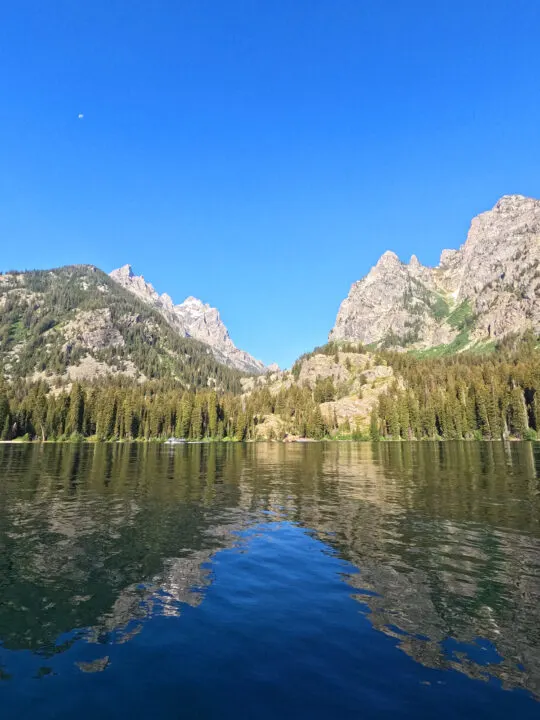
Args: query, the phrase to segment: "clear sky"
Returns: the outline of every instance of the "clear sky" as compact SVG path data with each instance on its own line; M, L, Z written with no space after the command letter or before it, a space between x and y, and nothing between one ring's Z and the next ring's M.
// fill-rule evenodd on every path
M352 282L363 276L387 248L407 261L413 252L426 264L436 264L442 248L461 245L473 215L491 207L502 194L517 193L540 197L540 3L536 0L61 0L18 0L4 3L0 14L0 270L50 267L74 263L92 263L107 271L126 263L177 302L192 294L218 307L235 343L265 361L288 366L300 353L324 342Z

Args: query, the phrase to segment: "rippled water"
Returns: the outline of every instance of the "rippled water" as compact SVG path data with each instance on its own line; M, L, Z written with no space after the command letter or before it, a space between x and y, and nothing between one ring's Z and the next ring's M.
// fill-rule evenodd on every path
M253 445L200 445L169 448L149 445L65 446L0 445L0 712L2 718L118 718L233 718L506 717L511 711L521 718L540 717L540 448L539 444L384 443L379 444Z

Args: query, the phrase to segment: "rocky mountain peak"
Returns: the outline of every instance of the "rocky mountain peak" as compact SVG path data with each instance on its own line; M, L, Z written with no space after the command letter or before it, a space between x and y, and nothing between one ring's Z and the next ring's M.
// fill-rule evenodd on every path
M381 256L376 264L375 268L380 269L392 268L403 265L395 252L388 250Z
M509 194L501 197L494 206L493 211L506 212L510 212L524 208L534 206L538 201L532 198L519 194Z
M125 264L125 265L113 272L122 277L130 278L134 277L134 275L132 267L130 264ZM112 272L111 275L112 277Z
M475 343L487 342L513 332L522 332L529 328L540 332L540 201L520 195L506 195L499 200L494 207L473 219L465 243L457 250L443 250L438 268L423 267L413 254L409 265L402 264L393 252L387 251L363 279L354 283L347 298L342 302L330 340L348 339L393 346L422 348L446 344L452 349L461 349Z
M260 374L266 372L264 364L247 353L237 348L231 339L228 331L221 319L219 311L194 296L189 296L180 304L176 305L168 294L159 295L151 284L146 282L143 276L136 276L129 264L111 272L110 276L113 280L148 304L157 309L172 327L184 337L194 338L208 345L218 360L231 367L247 372Z
M187 307L200 309L211 308L208 304L203 303L200 299L196 298L193 296L189 296L181 303L180 307Z
M174 304L172 299L167 293L163 293L160 297L160 301L165 308L172 311L174 307Z

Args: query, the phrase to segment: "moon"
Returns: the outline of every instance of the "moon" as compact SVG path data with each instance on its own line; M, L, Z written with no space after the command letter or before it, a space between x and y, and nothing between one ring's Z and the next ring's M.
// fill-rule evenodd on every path
M81 120L84 118L84 114L83 113L79 113L78 115L78 119Z

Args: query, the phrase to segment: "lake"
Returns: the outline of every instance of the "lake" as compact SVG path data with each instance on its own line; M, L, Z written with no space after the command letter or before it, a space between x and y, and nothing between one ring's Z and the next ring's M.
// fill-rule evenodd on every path
M540 718L540 443L430 443L214 444L167 447L151 444L69 445L0 445L0 705L2 718L261 718L476 718Z

